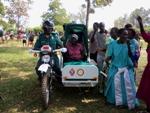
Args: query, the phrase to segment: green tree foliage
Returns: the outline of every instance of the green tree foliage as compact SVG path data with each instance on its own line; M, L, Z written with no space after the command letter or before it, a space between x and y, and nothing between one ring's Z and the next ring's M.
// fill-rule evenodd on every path
M114 21L114 26L118 27L122 27L126 24L129 23L133 25L133 27L138 28L139 27L137 21L136 22L136 18L139 14L142 18L143 20L143 22L145 26L150 25L150 20L149 15L150 17L150 9L147 10L142 7L138 9L135 9L135 10L131 12L132 13L128 15L130 16L124 15L124 17L120 17Z
M7 13L6 11L7 15L8 20L9 18L10 23L12 23L16 25L17 29L22 25L25 24L26 19L27 21L28 14L28 10L31 3L32 3L31 0L8 0L9 4L9 6L7 8Z
M0 0L0 17L5 14L5 9L3 4Z
M55 28L56 31L59 32L63 32L63 26L61 25L56 25Z
M114 21L114 26L118 27L119 28L125 27L124 26L128 21L128 16L126 14L122 17L119 17L118 19Z
M28 28L27 27L26 32L32 31L36 34L34 35L38 35L41 31L42 33L42 27L41 26L37 26L32 28Z
M150 33L150 26L146 26L145 29L146 31Z
M140 15L142 17L144 25L149 25L150 23L150 17L149 19L150 13L150 9L147 10L142 7L140 9L136 9L130 14L129 19L130 24L131 23L136 27L138 27L137 21L134 19L138 16L136 15Z
M8 24L6 22L1 19L0 20L0 28L1 26L4 30L8 28Z
M42 32L42 30L41 26L37 26L39 27L34 27L33 30L35 34L37 34L41 32Z
M2 18L4 14L4 6L2 2L0 0L0 27L4 27L5 23L2 19Z
M95 7L103 7L108 5L114 1L112 0L93 0L93 2L92 2Z
M60 1L61 0L51 0L49 4L49 8L47 12L44 14L42 16L44 20L48 20L53 21L55 25L64 25L62 24L66 23L70 22L69 16L67 14L65 9L61 7L63 6L62 5Z
M4 20L5 14L5 7L3 3L3 2L0 1L0 26L5 30L9 29L9 27L12 27L10 23L9 23Z

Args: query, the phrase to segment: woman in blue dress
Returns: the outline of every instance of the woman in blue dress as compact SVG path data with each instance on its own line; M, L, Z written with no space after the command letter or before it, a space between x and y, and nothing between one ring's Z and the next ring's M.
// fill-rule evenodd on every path
M134 109L135 107L138 103L136 97L136 89L134 77L134 69L133 64L131 60L130 55L131 52L128 51L127 40L128 36L128 32L126 29L122 28L118 31L119 39L111 43L108 48L106 57L106 61L107 63L110 59L111 61L111 62L108 74L108 78L106 86L105 94L107 102L113 104L117 106L123 105L128 106L129 109Z

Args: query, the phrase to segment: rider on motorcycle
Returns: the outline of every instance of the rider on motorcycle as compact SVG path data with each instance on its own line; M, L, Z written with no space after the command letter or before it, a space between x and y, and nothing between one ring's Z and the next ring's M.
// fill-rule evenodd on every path
M44 21L42 26L43 32L44 33L41 33L36 41L35 45L34 46L34 50L40 50L43 45L48 45L54 50L58 47L63 47L63 45L59 37L56 33L52 32L54 31L54 27L53 23L46 20L47 21ZM52 67L56 74L56 79L57 79L60 84L61 82L61 75L62 75L61 71L59 67L59 63L58 58L56 54L53 54L54 62L54 66ZM38 70L39 66L43 63L42 62L40 57L39 61L38 61L36 66L35 69L38 76L38 80L41 81L41 76L39 71ZM35 55L36 57L36 54Z

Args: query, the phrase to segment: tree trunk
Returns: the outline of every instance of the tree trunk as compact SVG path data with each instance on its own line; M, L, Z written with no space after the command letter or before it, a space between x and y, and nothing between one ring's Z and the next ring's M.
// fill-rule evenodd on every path
M88 30L88 28L89 17L90 9L90 0L86 0L87 4L87 8L86 19L86 24Z
M18 31L19 31L20 25L20 16L18 16L17 23L16 22L17 26L16 24L17 30Z

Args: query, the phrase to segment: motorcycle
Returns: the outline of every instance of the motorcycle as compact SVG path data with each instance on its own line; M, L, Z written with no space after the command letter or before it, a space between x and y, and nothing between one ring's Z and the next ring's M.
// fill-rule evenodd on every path
M41 74L41 82L42 96L44 104L44 107L46 110L49 104L52 91L53 88L52 83L55 77L55 73L52 68L54 64L54 60L52 56L52 54L55 54L57 52L64 52L64 54L67 50L66 48L62 48L53 50L52 49L49 45L46 45L42 46L41 50L36 50L30 49L31 54L32 53L36 53L40 54L40 58L42 62L43 63L39 66L38 70Z

